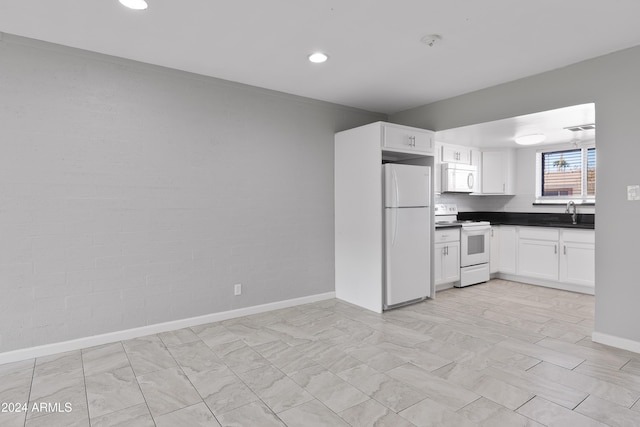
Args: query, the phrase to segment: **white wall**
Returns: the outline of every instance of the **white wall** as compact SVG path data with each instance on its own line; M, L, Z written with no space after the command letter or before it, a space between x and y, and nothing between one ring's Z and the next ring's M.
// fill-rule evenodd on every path
M5 34L0 43L0 259L0 352L309 295L334 291L333 196L333 143L335 132L386 118L376 114L205 77L43 43ZM233 297L234 283L243 283L243 296Z
M458 208L459 212L478 212L495 211L499 212L504 211L504 206L506 202L511 196L482 196L462 194L443 193L445 194L436 195L435 199L435 203L439 203L456 204Z
M559 213L563 213L566 209L565 205L556 206L544 205L531 205L535 199L536 181L536 153L541 149L536 147L522 148L516 150L516 178L515 195L506 199L502 209L507 212ZM580 206L576 207L579 214L595 214L595 206ZM570 146L562 147L563 148L554 146L547 149L558 149L571 148Z
M598 153L597 166L596 271L596 333L631 341L640 348L640 312L637 307L640 296L636 269L637 261L637 243L640 239L640 229L632 226L628 220L640 217L640 202L626 201L626 185L639 184L638 161L640 157L640 144L638 140L637 122L640 115L640 78L640 47L634 47L556 70L431 104L394 115L389 119L394 122L437 130L446 129L590 102L595 102L597 124L596 137Z
M516 158L515 195L509 196L486 196L443 194L437 196L436 203L456 203L460 212L476 212L485 211L508 212L551 213L563 213L566 209L564 205L534 205L536 184L536 152L541 148L535 147L516 149ZM578 206L578 213L585 214L595 214L595 206ZM562 148L572 148L568 146ZM550 149L561 148L555 147Z

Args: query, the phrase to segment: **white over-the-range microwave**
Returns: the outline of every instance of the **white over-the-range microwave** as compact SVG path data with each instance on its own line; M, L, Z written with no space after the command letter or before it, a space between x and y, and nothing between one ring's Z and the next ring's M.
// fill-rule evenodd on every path
M450 192L471 193L477 191L476 185L477 179L477 171L476 166L452 163L442 163L442 175L441 192Z

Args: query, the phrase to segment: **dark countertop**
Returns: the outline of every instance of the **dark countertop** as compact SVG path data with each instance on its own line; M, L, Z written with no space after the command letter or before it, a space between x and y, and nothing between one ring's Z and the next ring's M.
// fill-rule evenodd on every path
M454 228L461 228L461 224L435 224L435 228L437 229Z
M533 213L511 212L461 212L457 215L459 220L481 220L488 221L493 225L507 225L536 226L558 228L595 229L595 214L577 214L577 224L572 224L570 214L558 213Z

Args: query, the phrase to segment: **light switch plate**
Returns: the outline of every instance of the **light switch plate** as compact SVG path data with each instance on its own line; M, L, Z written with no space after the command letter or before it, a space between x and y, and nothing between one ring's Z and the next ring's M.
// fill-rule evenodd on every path
M640 200L640 185L628 185L627 188L627 195L628 201L636 201Z

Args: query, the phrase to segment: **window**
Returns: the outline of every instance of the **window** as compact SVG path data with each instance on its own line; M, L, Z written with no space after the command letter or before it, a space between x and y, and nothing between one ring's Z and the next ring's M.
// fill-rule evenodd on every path
M536 190L536 203L566 203L569 199L578 202L595 202L596 180L596 147L585 147L552 151L541 151L537 153Z

